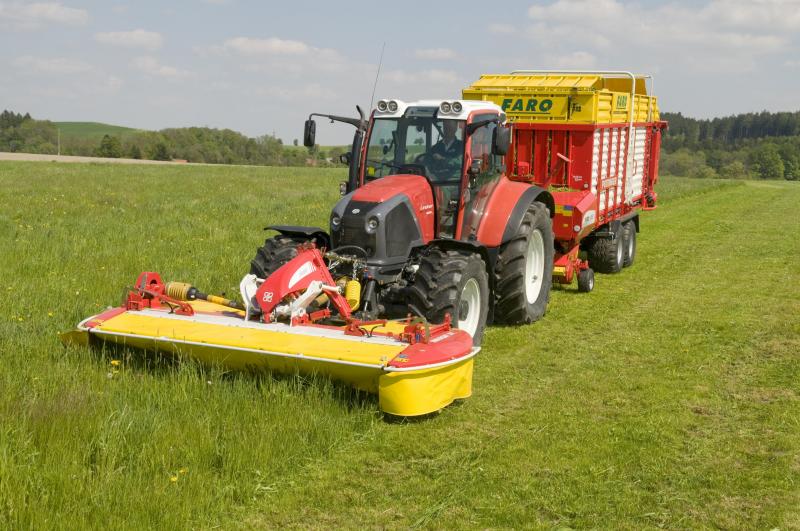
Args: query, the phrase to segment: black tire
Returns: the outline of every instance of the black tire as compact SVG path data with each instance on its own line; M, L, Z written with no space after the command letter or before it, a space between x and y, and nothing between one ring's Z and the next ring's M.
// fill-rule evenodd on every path
M494 271L496 280L495 297L495 320L500 323L509 324L531 323L542 318L546 311L552 285L553 263L554 252L552 222L547 207L542 203L534 202L527 209L516 233L511 240L501 245ZM526 266L528 259L530 238L538 231L542 237L544 266L538 295L529 297L527 291Z
M265 279L279 268L297 256L297 246L304 240L287 237L288 236L278 235L266 240L264 245L258 249L255 256L251 261L250 273L255 274L258 278Z
M588 248L588 260L591 268L600 273L609 274L618 273L623 268L624 258L623 232L621 228L619 229L613 238L608 237L604 238L595 238Z
M464 307L468 303L461 298L467 293L467 284L470 290L475 286L469 282L476 283L479 297L477 319L472 337L474 346L480 345L487 320L489 296L488 277L485 264L481 257L474 253L452 250L445 250L433 247L427 250L421 257L419 267L407 291L409 304L414 306L431 323L438 324L444 322L446 314L450 314L453 326L459 328L459 320L469 322L469 318L474 315L475 308Z
M587 293L592 291L594 287L594 271L590 268L583 270L579 271L578 278L578 290L581 292Z
M636 226L634 220L629 220L623 224L623 242L624 248L623 267L629 267L634 263L636 252L637 237L636 230Z

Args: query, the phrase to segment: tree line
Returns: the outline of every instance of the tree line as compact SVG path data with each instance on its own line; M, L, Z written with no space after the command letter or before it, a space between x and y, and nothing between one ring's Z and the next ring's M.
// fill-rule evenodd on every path
M340 153L345 151L344 147L323 148L315 147L310 149L296 146L285 146L281 139L268 135L251 138L230 129L217 129L202 127L170 128L157 131L136 131L120 135L106 134L99 140L89 137L61 136L61 155L90 156L158 160L185 160L189 162L227 164L300 166L307 165L333 165ZM48 154L56 154L58 150L58 130L56 124L47 120L36 120L27 113L23 115L6 110L0 113L0 151Z
M800 180L800 112L782 112L772 113L764 111L759 113L745 113L727 117L702 120L685 117L680 113L662 113L661 118L669 122L669 128L663 138L661 168L664 173L704 178L726 178L743 179L750 178Z
M771 113L766 111L705 120L684 117L681 113L663 113L661 118L669 122L669 128L663 137L661 167L663 173L702 178L754 178L800 180L800 112L785 112ZM201 127L163 129L159 131L137 131L120 135L105 135L99 141L90 137L61 137L61 154L71 155L160 160L181 160L204 163L298 166L309 165L334 165L346 146L329 148L307 148L297 145L287 146L278 138L268 135L252 138L232 130ZM30 115L5 111L0 114L0 151L53 154L57 152L57 125L50 121L33 119Z

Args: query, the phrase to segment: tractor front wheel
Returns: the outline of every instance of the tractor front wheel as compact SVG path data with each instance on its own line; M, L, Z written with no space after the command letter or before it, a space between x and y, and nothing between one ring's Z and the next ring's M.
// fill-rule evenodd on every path
M258 278L265 279L279 268L297 256L297 246L303 242L303 240L292 238L282 235L278 235L266 240L264 245L258 249L255 256L251 261L250 273L255 274Z
M487 319L489 298L488 277L484 262L478 254L453 250L445 250L434 247L426 251L421 257L419 267L408 289L408 300L431 324L444 322L446 314L450 314L453 326L468 332L472 337L474 346L480 345Z
M507 324L531 323L540 319L545 313L552 283L554 251L552 224L546 205L535 201L528 208L515 235L507 242L501 246L495 266L496 284L496 294L495 319L499 322Z

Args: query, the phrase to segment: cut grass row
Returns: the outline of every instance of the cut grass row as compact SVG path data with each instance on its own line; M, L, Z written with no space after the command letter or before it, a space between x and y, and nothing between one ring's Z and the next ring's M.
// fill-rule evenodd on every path
M619 276L598 276L596 291L588 295L556 289L546 319L529 327L489 328L476 367L474 397L423 422L393 425L380 418L375 401L323 380L225 374L222 369L170 364L126 352L97 352L61 347L55 334L118 299L140 271L148 269L213 290L233 293L268 222L325 224L344 171L318 169L145 167L0 163L0 276L0 523L13 527L275 527L279 525L425 527L800 527L800 417L800 301L800 224L790 221L800 196L800 187L787 183L742 183L665 179L659 189L662 207L643 216L637 264Z

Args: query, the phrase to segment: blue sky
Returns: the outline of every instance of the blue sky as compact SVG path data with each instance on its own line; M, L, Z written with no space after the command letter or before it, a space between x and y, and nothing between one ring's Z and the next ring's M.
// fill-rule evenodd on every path
M622 69L653 74L661 108L697 117L713 117L748 111L800 109L800 0L708 1L551 0L538 2L408 1L401 4L359 1L249 2L242 0L186 0L178 2L122 1L85 2L68 0L57 2L0 1L0 63L5 74L0 85L0 107L55 120L100 121L149 129L194 125L231 128L252 136L274 132L288 142L301 136L303 118L312 111L352 114L355 104L368 105L382 43L387 45L376 96L406 99L453 97L482 73L502 73L519 68L581 68ZM317 137L322 144L347 142L352 134L347 126L321 126Z

